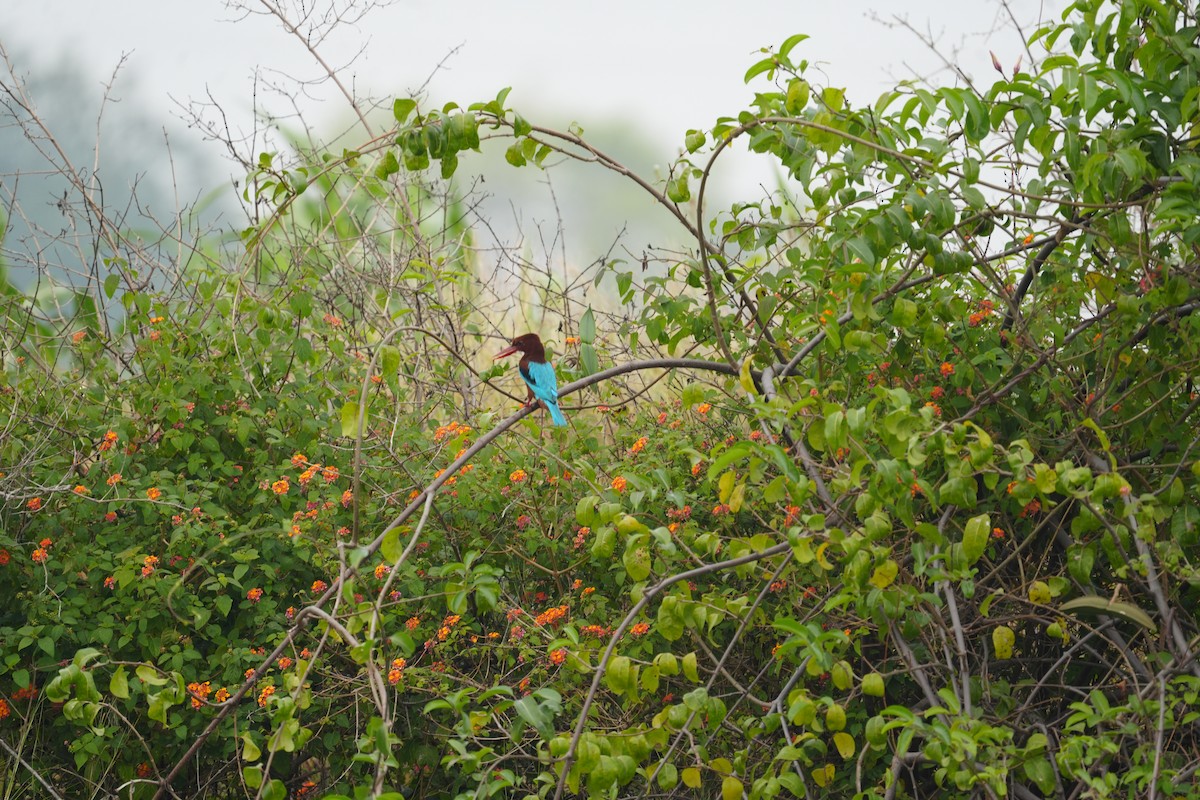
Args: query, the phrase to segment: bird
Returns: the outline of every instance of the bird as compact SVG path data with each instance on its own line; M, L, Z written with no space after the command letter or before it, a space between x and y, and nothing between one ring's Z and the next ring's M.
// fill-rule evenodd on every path
M519 371L528 388L527 403L537 400L549 413L555 426L566 426L567 422L558 405L557 379L554 368L547 360L544 346L537 334L527 333L513 339L509 346L495 356L492 360L497 360L519 352L523 354L519 364Z

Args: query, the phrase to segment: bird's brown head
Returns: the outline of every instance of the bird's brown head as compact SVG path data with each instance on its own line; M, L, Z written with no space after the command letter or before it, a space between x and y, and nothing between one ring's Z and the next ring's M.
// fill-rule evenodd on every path
M512 355L518 352L528 355L533 361L545 361L545 349L538 335L534 333L527 333L513 339L509 346L496 355L493 360L495 360Z

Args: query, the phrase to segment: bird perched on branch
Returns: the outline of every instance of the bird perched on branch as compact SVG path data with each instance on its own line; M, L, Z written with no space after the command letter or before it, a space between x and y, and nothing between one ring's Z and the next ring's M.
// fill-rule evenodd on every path
M519 364L519 371L528 388L527 404L536 400L548 411L554 424L558 426L566 426L567 422L558 405L557 378L553 367L547 360L543 344L537 334L527 333L515 338L508 347L496 355L493 361L519 352L523 354Z

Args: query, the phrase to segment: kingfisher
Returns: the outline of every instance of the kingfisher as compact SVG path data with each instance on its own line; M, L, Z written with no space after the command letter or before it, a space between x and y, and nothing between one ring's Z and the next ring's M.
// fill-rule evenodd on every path
M554 368L547 360L544 346L537 334L527 333L513 339L509 346L495 356L493 361L519 352L523 354L519 364L519 371L528 389L527 403L537 400L549 413L555 426L566 426L567 422L558 405L557 379Z

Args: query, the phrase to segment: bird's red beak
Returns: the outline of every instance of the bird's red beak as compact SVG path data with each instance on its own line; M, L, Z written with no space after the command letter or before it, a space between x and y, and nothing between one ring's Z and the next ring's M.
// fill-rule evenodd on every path
M494 356L493 360L497 360L501 358L509 356L518 352L518 348L514 345L510 345L510 346Z

